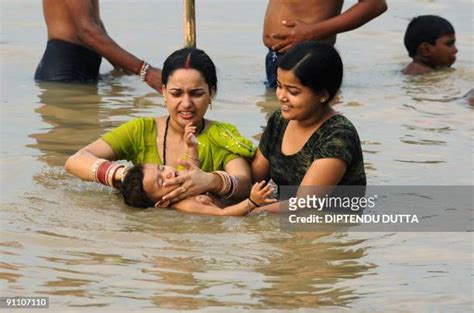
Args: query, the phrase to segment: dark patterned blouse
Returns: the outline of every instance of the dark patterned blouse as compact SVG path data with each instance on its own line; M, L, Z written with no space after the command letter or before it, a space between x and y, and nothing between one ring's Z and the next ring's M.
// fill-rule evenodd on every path
M262 153L270 163L270 175L273 181L278 185L299 185L314 160L326 158L334 158L342 160L347 163L347 170L338 185L366 185L366 179L363 160L363 156L359 136L353 124L345 117L341 115L334 115L324 122L311 136L300 151L292 155L284 155L281 150L283 137L288 123L281 115L281 111L279 110L273 113L268 122L260 141L259 148Z

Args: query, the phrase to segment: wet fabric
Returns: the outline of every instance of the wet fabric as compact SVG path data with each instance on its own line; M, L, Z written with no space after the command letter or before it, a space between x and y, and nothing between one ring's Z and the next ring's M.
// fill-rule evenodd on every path
M102 57L95 52L83 46L61 40L49 40L44 54L36 70L35 77L35 81L69 82L67 83L93 83L97 81Z
M281 115L281 109L272 114L268 122L260 142L259 148L262 153L269 162L271 167L270 171L270 175L273 181L278 185L300 185L307 171L314 161L318 159L329 158L334 158L342 160L347 163L347 170L338 185L366 185L366 179L360 140L356 129L348 119L341 115L337 115L333 116L324 122L312 135L298 153L291 155L286 155L282 153L281 149L283 137L288 123Z
M223 170L225 165L230 161L236 158L241 157L249 159L253 158L255 151L251 141L241 136L237 129L234 125L227 123L214 121L209 127L205 129L197 136L198 146L198 153L202 170L209 172L217 170ZM156 118L150 117L135 119L124 124L104 135L102 139L110 145L115 153L117 159L130 161L136 164L143 164L147 163L162 164L162 161L159 155L156 141L157 133Z

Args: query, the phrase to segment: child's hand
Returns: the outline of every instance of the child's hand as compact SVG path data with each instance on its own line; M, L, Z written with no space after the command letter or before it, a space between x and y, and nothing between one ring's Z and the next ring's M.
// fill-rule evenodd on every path
M266 181L260 181L262 182L255 183L252 187L250 194L250 200L259 206L276 202L277 200L270 197L273 195L274 189L270 184L265 185Z
M197 139L195 135L196 131L196 126L193 126L192 123L190 123L185 126L184 133L183 137L185 142L188 147L196 147L197 145Z

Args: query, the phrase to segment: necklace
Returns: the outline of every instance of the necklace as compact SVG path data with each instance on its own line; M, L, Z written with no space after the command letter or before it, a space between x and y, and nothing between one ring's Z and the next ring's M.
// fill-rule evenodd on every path
M166 149L167 137L169 126L170 116L168 116L166 120L165 132L164 133L163 148L162 152L163 160L163 165L166 165ZM200 127L198 132L198 136L204 130L205 126L205 122L204 118L202 118Z

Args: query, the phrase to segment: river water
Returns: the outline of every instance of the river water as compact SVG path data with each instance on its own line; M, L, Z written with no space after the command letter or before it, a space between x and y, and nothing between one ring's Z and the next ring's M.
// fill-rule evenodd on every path
M0 290L2 296L49 296L50 309L60 311L153 311L190 310L218 312L269 309L277 311L392 312L464 312L473 310L473 234L464 232L284 232L280 230L279 218L273 215L223 218L185 214L170 210L131 210L113 192L96 184L86 183L64 172L62 167L67 157L105 132L134 117L166 114L162 97L134 77L116 77L111 72L112 66L104 60L101 68L102 80L97 86L78 86L59 84L37 84L31 79L47 40L40 1L2 0L1 5L1 180ZM337 109L354 122L362 141L368 182L373 185L473 185L473 108L464 96L474 85L473 1L396 0L389 3L389 11L362 28L339 36L337 45L345 64L345 76ZM219 92L208 118L232 122L248 137L258 138L270 112L279 106L274 95L263 87L265 49L261 42L261 29L266 1L237 1L197 0L197 45L208 52L218 66ZM101 8L104 23L113 38L132 53L158 66L168 54L182 46L182 1L122 1L103 1ZM403 35L409 19L418 14L437 14L449 19L456 29L458 58L452 69L420 77L405 77L399 73L408 60L403 44Z

